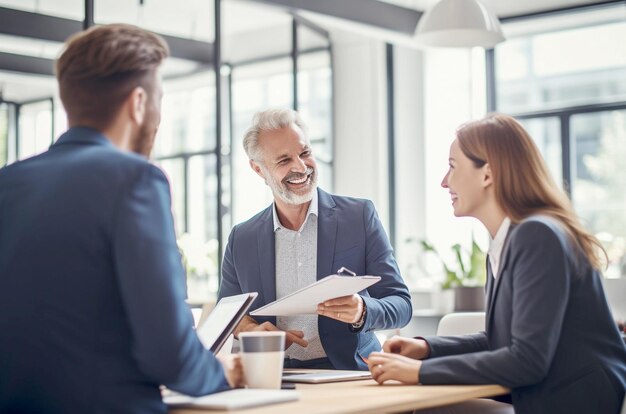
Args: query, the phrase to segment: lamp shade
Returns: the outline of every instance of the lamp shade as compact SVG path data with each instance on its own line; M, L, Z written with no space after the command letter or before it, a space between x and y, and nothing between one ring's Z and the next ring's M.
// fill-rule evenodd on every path
M478 47L490 48L505 40L501 30L498 18L487 10L478 0L441 0L422 16L418 23L415 38L418 43L425 46L448 47Z

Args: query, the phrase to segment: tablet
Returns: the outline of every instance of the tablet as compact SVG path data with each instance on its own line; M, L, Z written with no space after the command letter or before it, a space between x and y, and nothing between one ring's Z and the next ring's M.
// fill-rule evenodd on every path
M197 329L197 333L199 338L205 347L216 354L221 348L239 323L245 315L257 296L257 292L253 292L223 298L217 303L215 307L201 325Z
M372 379L370 371L355 371L345 370L339 371L331 370L327 370L316 372L291 371L287 370L283 372L282 379L283 382L310 383L314 384L323 383L349 381Z

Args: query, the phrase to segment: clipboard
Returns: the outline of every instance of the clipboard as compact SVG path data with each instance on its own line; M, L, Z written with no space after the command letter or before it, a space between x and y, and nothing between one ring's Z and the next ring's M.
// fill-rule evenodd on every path
M258 295L257 291L223 298L217 303L215 307L201 325L196 330L198 336L204 347L217 354L246 313Z
M251 312L250 315L259 316L283 316L307 314L316 314L318 304L327 300L335 298L354 294L365 289L381 280L381 276L350 276L330 275L308 286L294 292Z

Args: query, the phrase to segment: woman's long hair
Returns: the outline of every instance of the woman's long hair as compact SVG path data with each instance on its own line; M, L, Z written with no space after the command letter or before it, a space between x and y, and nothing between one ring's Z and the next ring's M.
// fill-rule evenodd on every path
M572 241L580 250L594 268L600 270L604 263L599 252L606 253L597 238L584 229L576 215L568 197L554 182L537 147L527 132L513 117L497 113L488 115L482 119L462 125L457 131L457 138L462 152L479 168L488 163L492 172L496 201L513 223L517 223L534 214L544 214L555 218L564 224L565 229Z

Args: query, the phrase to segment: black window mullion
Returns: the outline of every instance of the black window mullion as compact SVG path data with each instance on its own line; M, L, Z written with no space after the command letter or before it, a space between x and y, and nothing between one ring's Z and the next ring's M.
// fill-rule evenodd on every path
M54 98L50 98L51 124L51 135L50 144L54 144L55 132L55 107Z
M293 83L293 108L296 112L298 109L298 22L294 17L292 20L292 50L291 55L293 68L292 69L293 75L292 79Z
M572 167L571 163L572 139L570 135L570 130L571 114L566 113L559 116L560 122L562 157L562 167L563 187L571 199L572 195L572 176L571 178Z
M85 30L93 26L94 24L94 0L85 0L84 5L84 11L83 30Z
M15 104L14 107L14 128L15 134L14 132L15 146L15 161L19 160L20 148L20 133L19 122L20 118L21 106L20 104Z
M487 112L495 112L497 109L496 82L495 67L495 49L487 49L485 54L486 64L486 94Z

